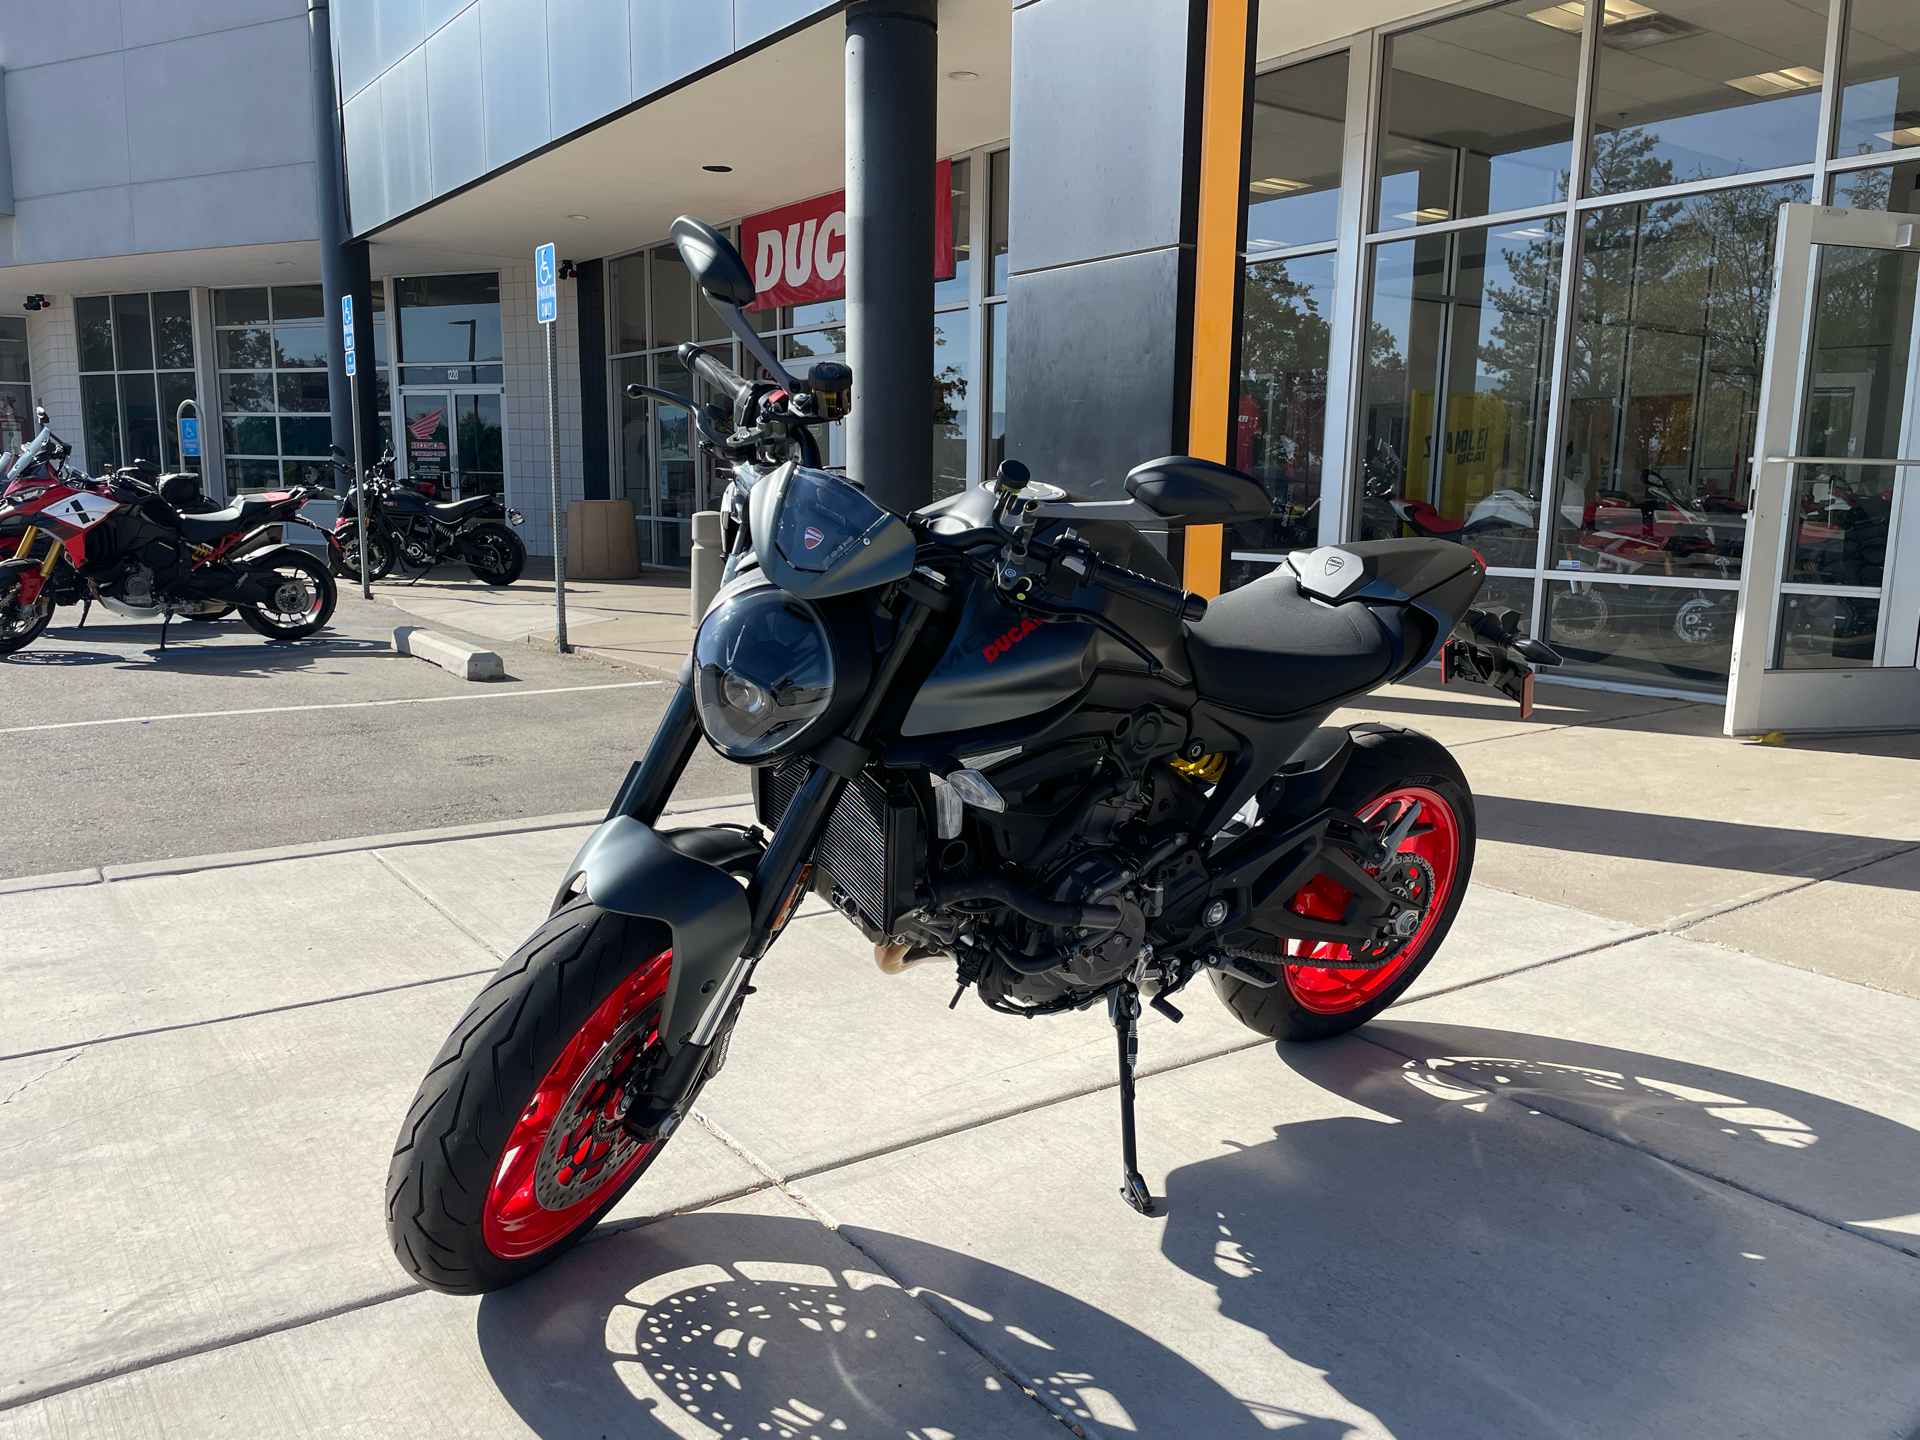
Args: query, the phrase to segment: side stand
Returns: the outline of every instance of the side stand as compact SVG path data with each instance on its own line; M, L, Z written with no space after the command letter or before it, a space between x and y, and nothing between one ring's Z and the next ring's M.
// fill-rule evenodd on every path
M1141 1215L1155 1214L1154 1202L1138 1169L1135 1115L1135 1090L1134 1071L1138 1046L1139 990L1130 980L1109 991L1109 1009L1117 1040L1123 1169L1122 1197Z

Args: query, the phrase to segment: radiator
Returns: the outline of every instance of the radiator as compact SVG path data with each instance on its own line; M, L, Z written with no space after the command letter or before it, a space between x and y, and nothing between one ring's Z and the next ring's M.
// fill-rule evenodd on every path
M891 933L900 915L914 908L914 892L922 866L918 808L905 794L893 795L868 771L845 784L811 857L844 902L853 905L869 929ZM777 826L796 793L812 773L814 764L803 756L753 771L753 790L758 818L770 829Z

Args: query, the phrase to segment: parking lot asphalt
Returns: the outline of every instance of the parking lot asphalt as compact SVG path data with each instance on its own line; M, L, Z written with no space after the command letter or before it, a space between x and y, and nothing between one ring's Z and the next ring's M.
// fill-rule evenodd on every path
M331 626L306 642L271 644L233 618L212 624L175 623L161 652L158 626L95 613L83 630L69 609L29 649L0 659L0 774L7 776L16 818L0 856L0 880L87 867L583 811L603 808L651 735L671 687L651 675L517 644L481 641L502 653L509 678L484 684L464 681L391 648L393 626L417 621L388 605L345 594ZM702 748L679 785L682 798L744 791L742 773Z

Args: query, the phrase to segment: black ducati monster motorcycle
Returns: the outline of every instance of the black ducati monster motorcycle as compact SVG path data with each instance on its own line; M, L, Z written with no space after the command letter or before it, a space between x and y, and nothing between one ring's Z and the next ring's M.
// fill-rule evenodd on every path
M831 363L791 378L740 314L754 287L738 252L712 227L683 216L671 233L705 295L776 383L750 382L692 344L679 355L729 406L633 387L690 411L704 443L733 465L722 508L726 569L655 736L560 882L549 918L485 986L440 1050L404 1119L389 1172L386 1221L399 1263L430 1288L483 1293L525 1277L571 1246L647 1172L723 1063L756 968L809 890L826 896L871 942L882 970L941 963L993 1010L1028 1018L1105 1004L1117 1038L1123 1197L1144 1214L1154 1207L1135 1160L1133 1070L1141 1001L1178 1020L1174 997L1203 973L1244 1024L1279 1041L1324 1039L1364 1024L1403 992L1442 944L1464 895L1476 845L1473 798L1456 762L1426 735L1390 726L1324 727L1331 711L1442 656L1445 675L1493 685L1529 706L1533 663L1558 663L1551 649L1514 632L1518 617L1470 609L1485 572L1468 546L1405 538L1298 551L1277 572L1211 602L1185 592L1135 524L1229 523L1266 516L1268 496L1238 471L1186 456L1150 461L1128 475L1125 501L1077 501L1007 461L993 482L900 517L871 501L853 478L822 469L814 428L847 412L852 373ZM670 792L700 742L749 767L760 826L659 826Z
M484 493L449 502L436 502L395 479L393 454L388 450L371 466L361 481L350 485L331 536L331 549L339 574L357 581L361 574L358 510L362 488L372 499L366 535L372 580L386 579L398 565L417 569L416 580L439 564L465 562L476 579L496 588L513 584L523 572L527 558L524 543L505 522L523 524L521 512L506 506L500 494ZM351 479L353 466L343 452L334 446L333 466Z

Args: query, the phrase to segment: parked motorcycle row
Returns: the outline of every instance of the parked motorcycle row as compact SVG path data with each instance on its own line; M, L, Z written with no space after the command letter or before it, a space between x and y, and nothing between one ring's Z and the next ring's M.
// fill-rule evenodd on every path
M359 488L351 489L331 530L325 528L326 561L280 538L282 525L307 522L301 511L311 502L338 498L329 488L306 486L241 496L223 507L207 499L194 472L163 473L146 461L96 477L71 464L72 447L53 434L44 409L37 411L38 432L11 463L0 499L0 656L26 648L48 628L57 607L79 605L83 626L94 605L125 618L161 621L161 649L173 621L208 623L237 612L244 623L269 640L294 641L325 628L338 604L336 574L360 579ZM394 480L390 453L365 476L364 489L379 502L368 514L367 543L372 579L409 566L422 575L443 562L465 562L477 578L494 587L512 584L525 568L526 548L504 521L523 518L491 494L440 504ZM351 471L336 451L335 466Z

